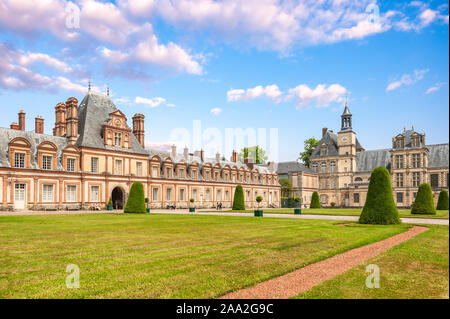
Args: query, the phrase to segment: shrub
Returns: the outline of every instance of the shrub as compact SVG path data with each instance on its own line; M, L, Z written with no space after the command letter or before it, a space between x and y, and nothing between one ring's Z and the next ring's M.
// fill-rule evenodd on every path
M244 194L243 189L241 185L237 185L235 191L232 210L245 210Z
M401 223L396 205L394 201L392 188L389 171L383 167L377 167L372 171L371 175L365 204L359 219L359 223L364 224L396 224Z
M411 214L436 214L432 190L430 184L426 183L422 183L419 187L416 197L411 210Z
M446 190L442 190L440 193L437 206L437 210L449 210L449 195L447 191Z
M331 202L330 204L333 208L334 206L335 208L336 204L335 202Z
M321 208L321 206L318 192L314 191L316 192L313 192L311 201L310 208L314 208L313 209L317 208Z
M190 200L190 203L194 203L194 198L190 198L189 202Z
M261 196L257 196L256 199L255 199L258 204L259 207L259 204L263 201L263 197Z
M146 213L144 190L142 183L138 182L134 182L131 187L131 189L129 195L124 211L126 213Z

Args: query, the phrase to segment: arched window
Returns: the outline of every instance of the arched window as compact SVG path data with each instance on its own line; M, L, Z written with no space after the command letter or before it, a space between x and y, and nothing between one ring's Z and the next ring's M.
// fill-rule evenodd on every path
M336 170L336 164L333 160L330 164L330 170L331 172L335 172Z
M362 182L363 181L361 177L356 177L355 180L355 182Z
M326 173L326 162L322 162L321 167L321 171L322 173Z

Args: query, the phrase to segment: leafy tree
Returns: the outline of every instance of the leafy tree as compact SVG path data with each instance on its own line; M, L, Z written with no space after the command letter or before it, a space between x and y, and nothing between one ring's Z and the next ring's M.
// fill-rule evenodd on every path
M371 173L367 196L365 204L359 219L359 223L364 224L397 224L401 223L396 205L394 201L390 175L388 170L383 167L377 167Z
M129 195L124 211L126 213L146 213L145 199L144 190L142 183L138 182L134 182L131 187Z
M304 152L302 152L299 154L299 158L305 166L310 167L310 161L309 159L312 153L312 150L316 147L320 141L321 140L318 140L313 137L310 138L304 141Z
M257 146L250 147L246 147L241 150L239 154L239 161L243 162L245 158L249 158L253 159L255 164L266 164L268 159L265 150L261 148L257 145Z
M287 178L282 178L279 181L280 186L281 184L281 196L284 197L289 197L291 189L292 189L292 185L289 179Z
M437 210L449 210L449 195L447 191L446 190L442 190L440 193L437 206Z
M426 183L422 183L419 187L416 197L411 210L411 214L436 214L432 190L430 184Z
M316 192L313 192L311 201L310 206L310 208L316 209L317 208L321 208L321 205L318 192L314 191Z
M244 195L243 189L241 185L237 185L235 191L232 209L235 210L245 210L245 206Z

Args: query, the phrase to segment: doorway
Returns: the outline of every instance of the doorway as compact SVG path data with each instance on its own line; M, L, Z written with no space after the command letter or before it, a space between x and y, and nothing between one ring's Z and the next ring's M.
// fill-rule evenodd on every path
M123 209L124 207L124 194L123 190L119 187L115 187L112 192L111 199L112 197L113 207L115 209Z
M25 193L26 187L25 183L15 183L14 188L14 208L17 209L21 210L25 208L25 203L26 195L25 197L26 191Z

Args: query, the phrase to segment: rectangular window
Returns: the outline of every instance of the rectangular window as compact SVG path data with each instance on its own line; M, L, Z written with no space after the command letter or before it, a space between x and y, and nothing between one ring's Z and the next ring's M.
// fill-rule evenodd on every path
M100 198L100 187L98 186L91 186L91 202L99 202Z
M331 172L335 172L336 170L336 166L335 162L331 162L330 165L330 170Z
M208 172L206 172L206 180L209 180L210 178L210 173Z
M420 166L420 154L413 154L412 157L412 167L415 168L419 168Z
M359 195L361 194L357 193L354 193L354 203L359 203L360 201L360 196Z
M397 187L403 187L404 183L403 185L403 173L397 173L396 176L396 181Z
M321 171L322 173L326 173L326 164L324 161L321 165Z
M123 134L115 132L117 133L114 133L114 145L117 147L121 147L122 145L122 135Z
M180 189L179 197L179 201L185 201L185 189Z
M322 179L321 182L321 187L322 189L326 189L326 187L327 181L324 179Z
M14 156L14 166L18 168L24 168L25 166L25 154L23 153L15 153Z
M139 176L143 176L143 167L142 162L136 162L136 175Z
M247 199L245 200L250 201L250 191L246 191L247 197Z
M193 189L192 192L192 197L196 202L197 200L197 189Z
M171 196L172 194L172 190L171 188L167 188L169 189L166 189L166 201L170 201L172 200Z
M221 201L222 200L221 195L221 190L217 190L216 193L216 199L217 201Z
M115 175L122 175L123 168L122 164L122 160L117 160L116 158L115 163Z
M52 156L48 156L44 155L42 159L42 168L45 170L51 170L52 168Z
M225 191L225 201L229 201L229 191Z
M76 186L74 185L68 185L67 188L66 197L66 201L69 202L76 202Z
M215 176L215 181L218 181L219 179L219 175L216 171Z
M184 178L184 169L180 169L179 172L179 178Z
M397 203L403 203L403 193L399 192L401 193L397 193Z
M414 172L413 175L413 179L412 184L413 182L413 187L418 187L420 184L420 172Z
M156 166L152 166L152 177L153 177L157 178L158 176L158 167Z
M191 173L191 177L192 179L196 179L196 170L192 170Z
M44 202L53 202L53 185L51 184L45 184L43 185L42 200Z
M98 158L94 157L92 157L91 160L91 172L94 173L98 173Z
M210 201L211 200L210 197L210 191L208 188L206 191L206 201Z
M73 158L68 158L67 161L67 171L74 172L75 170L75 164L76 160Z
M152 201L156 202L157 200L158 202L158 188L153 188L152 191Z
M396 168L399 169L400 169L404 167L404 159L403 155L397 155L395 156Z
M439 181L439 175L437 174L431 174L430 177L430 183L431 187L438 187Z
M331 189L335 189L335 179L331 179L330 182L330 187Z
M314 172L318 172L317 171L318 166L317 163L314 163L312 167L312 169Z
M166 178L170 178L171 176L171 168L167 167L166 170L166 176L165 174Z

